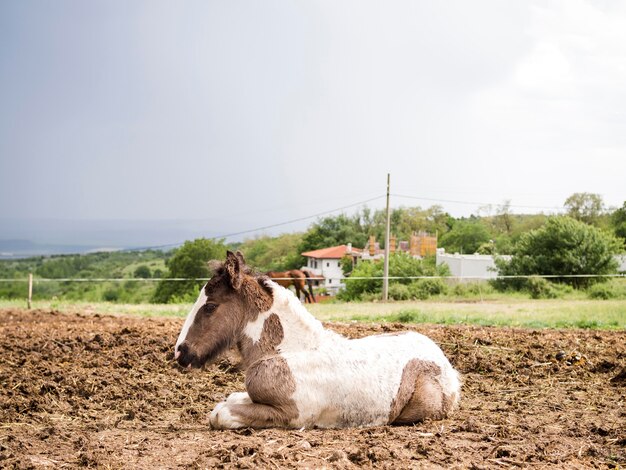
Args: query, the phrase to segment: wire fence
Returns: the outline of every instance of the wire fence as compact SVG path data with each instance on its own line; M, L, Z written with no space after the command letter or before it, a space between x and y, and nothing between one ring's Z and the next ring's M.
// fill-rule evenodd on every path
M625 278L626 274L621 273L617 274L555 274L533 275L493 275L471 276L444 276L440 275L432 276L373 276L363 277L359 276L341 277L329 277L309 279L315 283L315 288L330 289L332 281L338 281L331 286L336 294L338 289L352 281L398 281L416 281L424 279L435 280L443 280L449 283L462 283L470 281L479 282L524 279L536 278L564 280L569 279L610 278ZM31 274L26 278L0 278L0 284L8 287L12 284L27 284L27 306L31 309L34 286L38 284L42 285L56 283L64 284L73 283L125 283L140 283L183 282L206 282L211 278L181 278L177 277L165 278L36 278ZM292 277L272 278L276 281L293 281ZM22 296L13 287L11 298L15 298L15 294ZM48 289L44 289L43 296L53 294Z
M487 281L505 279L521 279L540 278L551 279L574 278L621 278L626 277L626 273L618 273L616 274L562 274L520 275L470 276L445 276L441 275L433 276L375 276L361 277L357 276L345 277L325 277L322 279L313 279L314 281L331 280L347 281L356 280L415 280L424 279L463 280L485 280ZM185 282L192 281L197 282L210 280L210 278L33 278L32 283L45 282L157 282ZM0 282L29 282L29 278L1 278ZM288 278L272 278L272 280L294 280L289 276Z

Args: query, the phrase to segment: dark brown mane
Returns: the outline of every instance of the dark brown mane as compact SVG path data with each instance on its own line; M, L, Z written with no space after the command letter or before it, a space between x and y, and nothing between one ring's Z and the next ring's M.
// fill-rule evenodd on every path
M269 284L270 278L257 270L241 263L241 273L244 279L242 283L241 294L249 304L253 304L259 311L258 313L266 311L271 307L273 299L273 291ZM225 267L225 262L218 260L211 260L208 264L210 272L212 273L211 279L207 282L206 289L207 293L215 286L226 281L226 279L229 275Z
M212 260L207 263L209 271L211 277L216 276L223 276L225 273L224 262L220 260ZM257 279L269 279L266 275L260 271L245 264L242 264L242 273Z

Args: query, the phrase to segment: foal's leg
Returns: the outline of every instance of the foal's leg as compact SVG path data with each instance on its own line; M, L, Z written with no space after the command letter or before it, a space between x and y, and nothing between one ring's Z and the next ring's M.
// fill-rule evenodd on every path
M240 404L251 404L252 402L247 392L234 392L230 394L226 400L226 404L227 403L231 405Z
M271 405L254 403L246 404L234 404L226 402L220 402L211 413L209 417L209 421L212 429L235 429L247 427L259 428L276 427L287 427L292 418L292 413L288 410L281 409Z
M395 398L392 403L389 419L392 424L408 424L418 422L427 419L444 419L452 410L457 399L456 395L450 396L444 391L440 382L441 368L433 362L413 359L405 365L403 372L399 389Z
M211 427L215 429L232 429L244 427L262 428L267 427L288 427L293 420L298 417L298 409L294 401L291 397L295 391L295 382L285 359L279 356L275 356L255 362L247 371L246 386L248 393L241 393L233 394L224 402L219 403L209 416Z
M444 396L440 383L431 377L420 377L416 382L414 392L405 406L401 411L399 416L392 422L395 424L408 424L422 421L427 418L436 419L441 419L445 417Z

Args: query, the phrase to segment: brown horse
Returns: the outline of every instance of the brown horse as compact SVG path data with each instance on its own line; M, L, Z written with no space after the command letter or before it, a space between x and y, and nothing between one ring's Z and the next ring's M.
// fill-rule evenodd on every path
M294 269L289 271L279 272L270 271L265 274L282 287L289 288L289 286L293 285L296 291L296 295L300 300L300 292L304 293L305 299L305 303L315 303L315 299L312 288L312 282L308 271ZM308 290L307 292L306 286L308 286Z

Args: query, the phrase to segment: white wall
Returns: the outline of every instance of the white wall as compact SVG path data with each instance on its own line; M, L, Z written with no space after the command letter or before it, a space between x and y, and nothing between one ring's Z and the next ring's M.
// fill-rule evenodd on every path
M475 254L469 255L451 254L445 253L444 249L438 249L436 256L436 265L447 264L452 276L462 277L463 276L469 276L487 278L495 278L497 274L494 261L493 256L489 255L481 255ZM626 255L616 255L615 257L619 264L618 272L626 272ZM472 282L472 279L463 279L462 282ZM505 259L510 259L510 256L501 256Z
M342 281L344 278L340 263L341 259L319 259L307 258L307 264L306 268L315 274L320 275L325 277L324 286L330 293L336 294L340 287L344 287ZM317 261L317 268L315 268L315 261Z
M474 254L470 255L452 254L445 253L442 249L438 249L436 256L436 265L446 264L449 267L451 275L457 277L495 278L497 275L493 256L489 255L484 255ZM469 282L474 281L477 279L464 279L463 282Z

